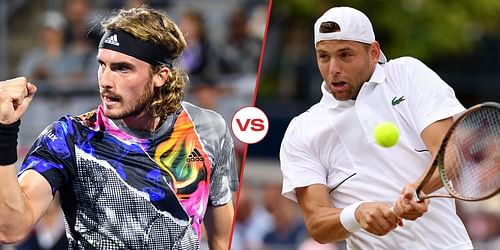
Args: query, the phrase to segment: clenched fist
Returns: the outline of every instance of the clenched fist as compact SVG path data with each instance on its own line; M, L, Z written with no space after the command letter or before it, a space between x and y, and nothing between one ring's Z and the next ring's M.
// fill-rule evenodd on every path
M394 210L397 215L402 218L409 220L415 220L420 217L427 212L429 204L429 200L427 199L422 202L417 202L413 199L413 195L414 191L417 187L416 184L411 183L406 185L403 189L399 198L396 202L394 206Z
M26 110L34 95L36 91L36 86L28 81L25 77L20 77L0 82L0 123L5 125L14 123L19 120Z
M401 226L403 225L402 221L387 204L379 202L365 202L360 205L356 211L356 218L359 222L362 228L371 233L380 236L384 235L395 229L398 225Z

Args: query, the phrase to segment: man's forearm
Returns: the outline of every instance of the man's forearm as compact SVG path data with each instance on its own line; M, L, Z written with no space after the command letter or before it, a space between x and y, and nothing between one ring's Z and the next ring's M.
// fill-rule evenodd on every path
M305 223L310 234L312 238L322 244L330 242L335 242L343 240L350 236L350 232L345 229L340 220L340 216L342 209L336 208L318 208L317 210L305 219Z
M26 202L24 196L21 191L17 176L17 170L14 164L17 160L17 137L19 130L20 121L18 119L16 122L9 124L0 123L0 243L11 243L20 239L24 235L21 233L25 230L24 221L30 219L30 214L26 214Z
M229 244L231 231L234 215L234 210L233 206L231 202L227 204L222 206L214 207L208 207L207 212L205 218L205 225L207 232L208 243L211 250L225 250L229 249Z
M33 215L30 211L28 201L22 192L17 176L16 166L12 164L5 166L0 166L0 243L12 243L21 240L26 235L33 224Z
M435 168L431 177L424 185L424 189L422 191L423 193L428 194L432 193L437 190L444 186L443 185L440 178L439 173ZM424 179L426 174L427 174L428 168L421 177L420 175L420 177L415 184L418 185ZM417 186L414 187L417 188Z
M433 158L433 162L440 149L441 144L446 133L453 123L453 117L440 120L433 123L423 130L421 137L426 146ZM433 192L437 190L443 186L440 179L438 171L434 170L434 172L430 180L425 186L423 192L428 194ZM428 171L426 171L419 179L416 183L419 184L422 179L424 178Z
M29 105L36 91L36 86L32 84L24 77L16 78L0 82L0 243L10 243L20 240L30 230L34 223L35 219L29 200L23 192L17 177L17 170L14 164L17 162L17 141L21 117L24 113ZM33 189L40 189L36 185ZM31 196L40 199L39 197Z
M341 222L340 217L343 209L332 207L326 186L318 184L314 184L306 187L296 188L296 192L298 203L302 212L304 219L306 225L309 233L313 239L321 243L340 241L346 239L350 234L344 227Z

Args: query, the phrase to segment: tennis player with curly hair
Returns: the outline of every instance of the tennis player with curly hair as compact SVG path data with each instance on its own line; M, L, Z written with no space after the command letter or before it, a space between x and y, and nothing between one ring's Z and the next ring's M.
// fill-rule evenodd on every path
M65 116L48 126L34 143L23 162L18 174L14 165L17 160L16 150L20 119L36 92L36 86L23 77L8 80L0 83L0 243L11 243L21 240L44 214L56 192L60 193L61 204L66 220L66 231L70 248L75 249L200 249L201 225L205 224L210 249L227 249L233 216L231 194L237 187L233 142L223 118L218 114L183 101L183 91L188 78L178 67L177 61L186 47L186 42L177 25L164 14L144 6L129 10L121 10L114 16L102 22L103 34L97 55L99 88L102 102L97 109L79 116Z

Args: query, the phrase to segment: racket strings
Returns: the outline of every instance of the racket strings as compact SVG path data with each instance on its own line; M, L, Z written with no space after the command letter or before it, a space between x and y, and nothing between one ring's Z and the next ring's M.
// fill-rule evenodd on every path
M457 124L447 144L442 161L445 167L440 169L445 186L451 194L457 197L468 200L477 200L495 193L500 187L500 112L498 108L485 106L471 113Z

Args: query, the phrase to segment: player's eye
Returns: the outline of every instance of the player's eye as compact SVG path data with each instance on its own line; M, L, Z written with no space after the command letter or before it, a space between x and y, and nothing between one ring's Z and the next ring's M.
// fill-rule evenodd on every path
M354 55L351 55L353 54L346 52L344 52L340 54L340 57L343 58L348 58Z
M330 56L326 54L319 54L318 56L320 60L325 61L329 60Z
M129 68L124 66L120 66L115 69L118 71L122 72L126 72L130 69Z
M122 73L127 73L131 71L132 67L130 64L126 63L116 63L111 65L111 69L112 71L116 71Z

